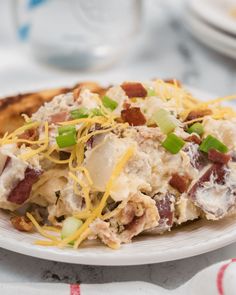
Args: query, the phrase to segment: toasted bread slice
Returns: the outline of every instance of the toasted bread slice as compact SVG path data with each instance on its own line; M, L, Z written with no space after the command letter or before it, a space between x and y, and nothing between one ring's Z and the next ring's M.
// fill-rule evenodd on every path
M30 116L39 109L41 105L53 99L57 95L66 93L72 91L77 88L85 87L89 89L94 92L102 95L106 90L106 88L103 88L98 84L94 82L82 82L84 83L79 83L70 88L60 88L50 89L32 93L25 93L7 97L0 99L0 136L7 132L11 132L22 125L24 122L22 115L23 114Z

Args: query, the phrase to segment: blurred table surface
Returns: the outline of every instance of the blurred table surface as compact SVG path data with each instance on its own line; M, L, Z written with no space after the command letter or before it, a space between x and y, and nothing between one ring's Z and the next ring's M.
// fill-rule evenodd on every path
M183 5L177 0L149 0L145 2L145 7L142 37L142 41L115 66L105 71L81 73L77 72L60 71L54 68L38 64L30 57L26 55L21 47L14 39L14 28L10 24L10 12L7 3L10 1L0 0L0 96L26 90L32 90L46 84L63 85L72 84L76 81L87 80L95 80L107 83L131 79L136 80L146 80L150 78L159 77L167 78L174 77L182 81L186 84L220 96L229 94L236 93L236 61L220 55L197 42L186 30ZM195 257L176 261L150 265L123 267L99 267L68 264L46 261L13 253L6 250L0 249L0 281L7 282L43 282L69 282L102 283L116 281L142 280L158 284L167 288L174 288L192 277L196 272L213 263L221 260L236 256L236 243L221 249Z

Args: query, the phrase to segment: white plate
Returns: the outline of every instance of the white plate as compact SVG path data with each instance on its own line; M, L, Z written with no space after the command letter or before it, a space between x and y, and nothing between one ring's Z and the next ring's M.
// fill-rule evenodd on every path
M9 221L9 216L0 210L0 247L19 253L44 259L70 263L94 265L134 265L169 261L196 255L216 249L227 245L236 241L236 224L235 217L230 217L217 222L212 222L201 220L192 223L175 229L171 232L161 235L144 235L135 239L132 244L123 245L119 250L112 250L96 242L89 242L78 250L69 248L61 249L54 247L37 246L33 244L35 239L43 239L39 234L33 234L21 233L13 229ZM198 97L207 99L211 96L195 90L193 92Z
M233 34L236 34L236 18L234 18L230 15L230 11L232 8L236 9L236 4L235 0L188 0L188 5L191 10L192 10L206 21L219 28Z
M236 58L236 38L233 37L225 34L204 22L193 13L190 10L189 12L186 16L186 21L188 24L187 29L200 41L211 48L223 54L233 58Z

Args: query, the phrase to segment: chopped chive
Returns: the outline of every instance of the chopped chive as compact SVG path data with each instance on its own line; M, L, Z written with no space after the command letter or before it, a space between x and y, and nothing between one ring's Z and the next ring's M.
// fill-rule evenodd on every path
M70 217L68 217L64 220L61 233L61 238L62 240L68 237L76 232L82 225L83 224L82 220L76 218L72 216Z
M166 138L162 144L163 147L171 153L173 154L177 154L182 148L185 144L185 142L184 140L173 133L169 133Z
M61 148L63 148L75 145L77 141L76 136L76 132L70 131L71 132L67 132L57 136L56 139L57 145Z
M64 126L58 127L58 134L61 135L68 132L76 132L76 128L75 125L66 125L68 126Z
M226 153L228 151L228 147L225 145L220 141L216 138L210 135L208 135L203 141L200 146L199 149L202 151L207 153L210 149L215 149L223 153Z
M87 108L83 107L80 108L75 110L73 110L70 112L72 119L74 119L87 118L89 115L89 110Z
M103 116L103 114L100 108L94 108L90 110L90 114L91 113L93 117L96 116Z
M195 123L188 128L187 131L187 132L191 134L192 133L197 133L198 135L202 135L204 133L204 129L202 124L198 122L196 123Z
M105 96L102 98L102 102L104 106L105 107L111 109L112 111L116 109L118 105L118 103L114 100L108 97L109 96Z
M159 127L164 134L167 134L173 131L177 126L176 122L175 122L173 117L169 112L164 109L159 109L153 114L152 118Z
M150 88L148 88L147 91L147 95L148 97L152 96L156 96L156 93L154 89Z

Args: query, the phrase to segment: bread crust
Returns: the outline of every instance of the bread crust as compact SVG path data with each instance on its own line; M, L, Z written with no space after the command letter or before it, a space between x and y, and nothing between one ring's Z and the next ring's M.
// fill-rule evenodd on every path
M22 125L24 121L22 114L26 114L27 116L31 116L35 112L46 102L52 100L55 96L69 92L73 91L77 88L81 88L85 87L90 89L92 91L101 95L107 90L95 82L81 82L71 87L65 88L58 88L48 89L36 92L18 94L14 96L11 96L0 98L0 136L4 135L7 132L11 132Z

